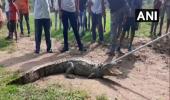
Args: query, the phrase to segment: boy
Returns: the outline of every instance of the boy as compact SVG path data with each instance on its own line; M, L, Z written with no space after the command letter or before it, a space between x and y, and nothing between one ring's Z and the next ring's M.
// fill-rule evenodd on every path
M25 19L28 33L28 38L30 35L30 30L29 17L29 0L16 0L16 3L19 9L20 19L20 27L21 35L24 35L23 22L23 16Z
M102 17L105 12L104 0L89 0L89 2L91 2L89 6L91 14L92 14L92 43L95 43L96 41L96 37L97 39L96 34L96 28L98 28L99 36L99 44L103 44L104 42L104 37L103 32L104 34L102 22Z
M16 42L18 38L17 35L17 27L18 15L19 15L17 6L16 5L14 2L16 0L9 0L9 29L10 39L13 39L13 32L15 34Z

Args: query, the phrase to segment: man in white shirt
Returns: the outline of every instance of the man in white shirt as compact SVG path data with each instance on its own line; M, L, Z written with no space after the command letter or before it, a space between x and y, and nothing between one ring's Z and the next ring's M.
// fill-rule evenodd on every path
M85 50L82 43L81 42L80 37L78 31L78 25L77 21L79 9L79 0L59 0L59 3L60 15L62 19L63 27L64 43L64 47L61 51L62 53L67 51L69 50L68 39L68 33L69 21L71 25L76 39L79 49L79 51L85 51Z
M104 41L103 29L102 20L102 15L105 13L104 0L89 0L90 4L89 2L89 8L92 15L92 40L93 38L92 43L96 42L96 37L97 39L96 34L96 28L98 28L99 36L99 42L101 45Z
M41 39L43 28L44 28L46 42L47 48L47 53L52 53L51 46L51 41L50 30L51 26L50 15L50 9L48 0L35 0L34 9L35 25L35 36L36 48L35 53L39 54L40 53L40 49Z

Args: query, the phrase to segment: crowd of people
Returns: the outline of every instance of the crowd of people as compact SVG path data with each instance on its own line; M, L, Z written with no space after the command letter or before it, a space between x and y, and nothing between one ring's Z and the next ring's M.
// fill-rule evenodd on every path
M81 38L85 35L86 31L91 31L92 35L91 43L95 43L97 41L101 45L105 43L104 33L106 30L106 9L110 10L110 48L108 54L114 56L116 52L121 53L121 50L125 37L130 37L128 48L129 51L133 50L132 45L135 36L135 32L139 29L139 24L135 20L135 9L141 9L143 4L143 0L34 0L34 4L35 34L35 42L36 46L35 49L35 53L40 54L40 49L42 32L44 29L46 43L47 47L47 52L52 54L51 43L51 30L52 22L50 17L50 13L53 12L55 13L55 29L57 32L59 24L59 31L61 28L63 29L64 45L63 49L60 51L63 52L69 51L68 35L68 31L72 28L74 35L80 51L87 51L83 44ZM24 35L23 22L23 18L25 18L28 34L30 36L29 13L30 6L29 4L29 0L5 0L5 9L7 21L7 27L9 31L8 37L5 39L13 39L13 34L15 34L16 41L18 39L17 30L18 24L19 24L21 36ZM158 9L160 12L160 22L152 22L151 29L150 33L151 37L161 36L164 19L167 18L167 24L166 33L168 32L170 25L170 0L154 0L153 5L153 9ZM156 30L158 25L160 25L159 33L156 35ZM99 40L97 40L97 33L98 33ZM167 15L166 18L165 14Z

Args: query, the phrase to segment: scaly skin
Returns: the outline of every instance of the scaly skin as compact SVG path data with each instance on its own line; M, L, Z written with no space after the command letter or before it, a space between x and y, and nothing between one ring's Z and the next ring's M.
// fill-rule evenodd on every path
M111 66L109 65L100 65L92 64L86 61L79 60L75 60L76 59L72 60L68 60L63 62L57 63L51 63L46 65L40 66L27 72L23 75L17 79L9 83L12 84L25 84L36 81L37 80L43 77L48 77L46 76L54 75L58 74L65 73L66 77L69 78L74 78L73 74L76 75L82 76L90 78L101 78L105 75L111 75L113 76L114 74L116 75L116 73L114 73L108 70L108 66ZM119 72L118 73L119 75Z

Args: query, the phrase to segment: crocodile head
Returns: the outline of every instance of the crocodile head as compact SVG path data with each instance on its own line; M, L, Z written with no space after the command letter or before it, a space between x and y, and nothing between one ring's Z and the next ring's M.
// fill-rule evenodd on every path
M115 65L111 64L103 64L102 66L101 64L101 69L103 73L104 76L116 76L124 74L119 70L118 69L113 67Z

